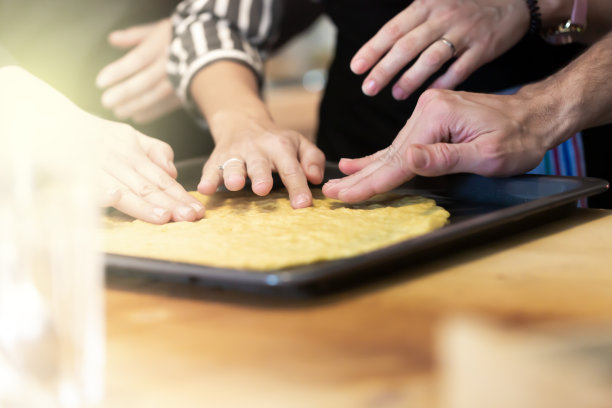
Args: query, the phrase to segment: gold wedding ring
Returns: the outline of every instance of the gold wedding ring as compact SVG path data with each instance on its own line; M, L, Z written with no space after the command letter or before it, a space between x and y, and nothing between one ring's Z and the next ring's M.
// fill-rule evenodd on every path
M440 41L444 44L450 48L453 57L456 56L457 52L455 45L449 40L447 38L443 37L442 37L438 40Z

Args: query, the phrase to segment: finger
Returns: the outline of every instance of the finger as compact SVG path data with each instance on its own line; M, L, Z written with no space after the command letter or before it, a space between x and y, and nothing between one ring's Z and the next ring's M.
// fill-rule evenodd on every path
M148 41L144 41L119 59L103 68L98 75L96 79L96 83L99 88L105 88L115 83L122 81L140 71L145 67L151 64L154 60L160 56L159 46Z
M446 72L437 79L430 87L431 88L453 89L464 81L478 68L483 64L481 59L484 51L482 47L478 46L474 46L466 51L450 66Z
M219 165L215 155L213 153L207 161L203 167L202 176L197 188L200 193L206 195L211 195L215 193L220 184L222 180L222 174L218 167Z
M508 172L501 159L494 157L488 157L482 148L482 144L477 141L471 142L454 144L444 143L439 143L428 145L413 145L409 148L408 157L409 162L415 173L426 176L438 176L446 174L461 173L470 173L479 174L485 176L506 176Z
M309 207L312 203L312 195L308 187L307 180L302 168L295 155L289 153L281 155L275 164L279 175L289 194L289 198L292 206L295 209Z
M138 159L133 162L134 167L140 174L158 188L161 194L152 194L152 201L167 208L171 208L173 213L173 219L176 221L191 221L204 217L204 206L194 197L187 193L185 189L174 179L163 170L148 159Z
M427 10L423 7L413 4L388 22L356 53L351 62L350 66L352 71L358 75L362 74L372 67L393 45L396 41L404 35L412 30L424 21L427 15Z
M138 132L137 134L139 143L146 155L157 165L164 169L168 175L170 175L173 179L177 177L178 173L173 161L174 153L171 147L168 143L162 141L142 134Z
M359 171L373 162L386 153L386 148L371 155L356 159L342 158L339 163L339 168L344 174L349 175Z
M102 96L102 103L105 108L111 109L116 107L127 100L136 99L141 95L146 93L159 84L168 81L166 75L164 60L160 58L151 65L144 67L132 76L105 91Z
M157 23L151 23L149 24L135 26L120 30L116 30L110 33L108 37L108 40L111 45L120 48L130 48L142 42L151 32Z
M326 184L323 188L323 193L329 197L339 199L346 202L356 202L365 200L377 194L386 192L400 185L404 182L413 177L414 174L410 171L403 156L397 151L392 151L390 148L385 155L372 162L361 170L332 184Z
M265 196L270 192L273 186L272 169L272 165L268 160L261 156L257 156L252 158L248 158L246 167L248 175L251 181L252 191L259 196Z
M303 171L306 176L307 180L314 184L320 184L323 179L325 167L325 156L322 151L318 149L315 145L308 141L304 137L301 141L298 151L298 159L301 164Z
M246 181L246 169L245 162L238 157L235 157L241 160L234 160L227 162L225 162L223 170L222 170L224 183L227 189L231 191L238 191L245 187Z
M392 48L372 70L363 82L362 91L369 96L374 96L384 87L403 69L425 49L426 49L444 32L444 27L433 27L425 22L397 41Z
M172 213L168 209L155 206L134 194L131 190L125 189L121 194L121 199L113 206L118 210L135 218L155 224L163 224L169 222L172 217Z
M153 206L169 210L172 214L172 218L176 221L192 221L198 218L199 215L195 208L190 205L176 200L164 191L170 187L172 183L177 182L168 176L164 178L160 175L166 174L158 168L158 172L152 171L152 167L148 166L145 160L132 161L129 165L117 160L105 169L107 172L124 185L134 194Z
M417 89L430 77L441 68L449 60L454 56L449 47L440 41L434 41L419 57L412 67L405 72L393 87L392 93L395 99L400 100L404 100Z
M172 88L171 84L167 80L163 80L155 85L150 91L146 91L130 99L126 100L114 108L114 113L117 117L126 119L131 117L135 119L138 118L150 121L164 115L180 106L180 101Z

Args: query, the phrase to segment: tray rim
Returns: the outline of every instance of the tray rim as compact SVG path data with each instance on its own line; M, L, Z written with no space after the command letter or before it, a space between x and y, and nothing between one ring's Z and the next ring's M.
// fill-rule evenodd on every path
M313 264L265 271L225 268L116 254L104 253L104 260L107 270L129 270L176 278L198 279L206 285L242 290L255 290L261 289L276 291L299 288L318 283L323 279L340 280L356 271L387 262L415 256L437 247L451 244L455 241L499 228L512 223L573 204L577 204L578 200L605 191L610 187L606 180L588 177L551 176L526 174L518 176L496 179L505 181L528 180L560 181L566 183L575 183L575 188L498 209L450 224L429 233L363 254L338 260L317 262ZM201 162L202 158L192 158L176 164L183 167ZM442 176L445 177L460 177L492 179L470 174Z

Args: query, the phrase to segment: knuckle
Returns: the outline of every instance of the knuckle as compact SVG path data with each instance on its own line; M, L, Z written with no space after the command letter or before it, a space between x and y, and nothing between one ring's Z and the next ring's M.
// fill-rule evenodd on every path
M381 161L383 165L399 170L404 174L408 172L404 158L400 151L399 147L393 143L386 149L385 153L377 158L377 160Z
M302 174L300 166L295 163L294 164L288 165L282 167L278 170L281 177L284 178L293 178L301 176Z
M412 52L414 48L414 44L412 40L411 40L406 37L403 38L396 42L392 48L392 52L393 52L401 56L407 55L411 53Z
M169 190L175 187L177 182L173 179L169 177L163 175L161 176L160 176L157 182L158 187L162 190L165 191Z
M158 191L158 188L152 184L148 183L147 183L139 185L136 189L135 192L138 196L142 198L146 198Z
M395 39L402 35L403 33L403 29L401 25L397 22L395 21L391 21L388 23L382 28L380 33L381 33L385 40L386 39Z
M428 89L422 93L418 100L418 105L424 106L428 106L435 103L443 98L442 97L443 92L439 89Z
M278 147L284 151L288 151L295 152L297 149L296 136L299 135L297 132L287 132L284 137L275 137L275 143Z
M444 56L441 51L437 50L438 49L433 49L424 54L424 60L425 64L430 65L428 66L436 67L440 66L444 59Z

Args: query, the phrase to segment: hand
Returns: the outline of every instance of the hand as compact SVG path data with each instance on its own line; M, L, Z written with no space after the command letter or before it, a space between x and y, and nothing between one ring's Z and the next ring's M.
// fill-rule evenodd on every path
M121 58L105 67L98 75L96 82L98 87L107 89L102 96L102 106L112 110L119 119L131 119L138 123L148 123L171 112L180 107L181 103L175 93L166 73L167 49L171 39L171 24L168 18L158 22L146 25L132 27L125 30L112 32L109 36L109 42L114 46L131 50Z
M98 165L97 189L102 206L112 206L129 215L152 223L160 224L170 221L190 221L204 217L204 208L200 202L186 192L176 180L177 172L172 162L173 152L168 144L141 134L128 125L98 118L80 109L58 91L19 67L0 68L0 88L4 90L0 95L0 114L4 114L0 123L0 134L15 132L17 136L40 135L37 143L38 149L45 149L45 143L52 144L59 138L64 139L63 146L71 140L87 138L86 145L91 145L91 160ZM96 161L95 153L99 153L99 161Z
M478 68L507 51L521 39L528 30L530 18L529 10L524 0L416 0L386 24L354 56L351 63L351 70L356 74L362 74L373 68L363 82L363 91L366 95L373 96L379 93L398 73L404 69L416 58L416 62L404 72L400 79L393 85L392 94L398 100L404 100L454 56L458 57L445 73L435 80L431 87L452 89L466 79ZM450 44L439 41L443 36Z
M549 121L541 119L549 108L544 104L529 104L533 96L525 97L520 94L510 96L479 94L440 90L429 90L422 94L412 115L391 146L372 155L354 160L342 159L339 164L341 171L350 176L330 181L324 185L323 192L326 196L348 202L356 202L393 189L417 175L436 176L452 173L468 172L488 176L505 176L523 173L537 166L548 148L560 142L561 133L552 126Z
M144 135L127 125L100 119L92 116L87 119L86 125L98 140L102 150L100 180L103 206L111 206L131 216L156 224L161 224L171 221L193 221L204 217L204 206L196 199L187 193L181 185L176 181L177 171L173 163L173 153L171 147L164 142Z
M312 197L307 182L318 184L322 183L325 161L323 153L310 141L298 132L278 128L271 120L255 119L241 113L232 113L231 115L217 114L211 124L212 133L218 143L204 166L201 180L197 189L203 194L213 194L223 182L229 191L241 190L245 185L247 176L251 179L252 192L263 197L270 192L273 186L272 171L278 172L289 193L292 208L302 208L312 205ZM226 162L224 170L218 168ZM227 162L231 158L240 159ZM221 129L217 123L223 124Z

